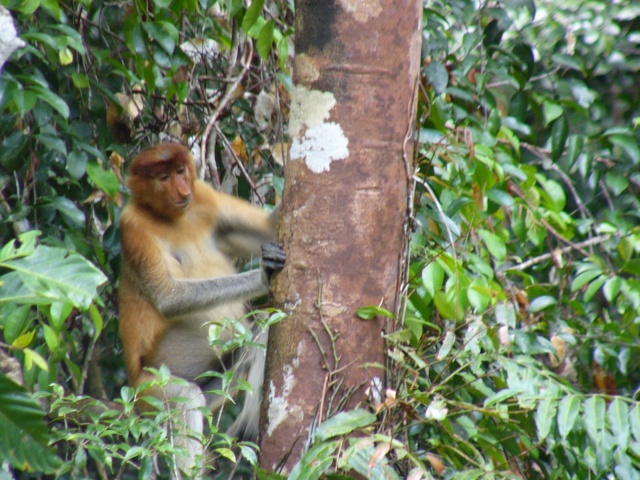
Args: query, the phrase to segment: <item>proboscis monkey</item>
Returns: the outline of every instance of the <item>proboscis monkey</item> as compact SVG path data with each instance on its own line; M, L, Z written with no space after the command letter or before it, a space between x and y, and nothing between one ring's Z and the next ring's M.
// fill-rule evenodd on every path
M203 431L202 407L216 401L206 397L206 391L220 386L211 384L211 378L198 378L203 372L228 368L233 361L223 356L219 348L210 346L209 327L233 319L251 327L246 317L246 301L267 294L272 273L282 268L285 260L284 250L274 242L279 207L270 214L240 199L214 190L207 184L195 178L194 160L188 149L179 144L167 143L143 151L132 162L127 183L131 192L130 201L122 212L120 224L123 265L119 291L120 331L130 386L138 386L155 378L145 367L159 368L166 364L173 376L187 381L147 389L144 395L151 395L180 411L181 423L197 434ZM237 367L253 385L253 394L247 394L244 409L228 433L246 438L256 438L258 424L259 396L264 370L264 351L252 348ZM187 449L187 458L178 458L177 467L185 472L193 469L204 448L198 439L180 434L179 420L175 426L175 441ZM235 259L262 254L261 268L238 274ZM221 341L232 337L232 327L222 328ZM177 397L188 399L187 403L170 402ZM138 402L141 409L150 408L143 402Z

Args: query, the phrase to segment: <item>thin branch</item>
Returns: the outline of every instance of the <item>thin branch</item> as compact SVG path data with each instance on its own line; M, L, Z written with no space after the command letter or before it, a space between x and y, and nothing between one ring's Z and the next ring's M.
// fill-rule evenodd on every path
M241 72L237 76L231 85L229 85L225 94L216 108L208 120L205 130L202 137L201 150L201 164L206 165L207 152L209 149L208 139L213 129L216 128L216 122L223 109L225 109L232 100L239 85L246 75L249 70L251 64L251 60L253 56L253 45L251 41L247 42L248 48L247 53L244 58Z
M417 176L414 176L415 181L421 184L428 190L437 209L440 214L451 245L453 257L454 261L457 262L457 255L456 251L455 242L453 235L448 225L447 218L441 206L441 205L434 192L428 183Z
M564 254L576 249L585 254L584 250L581 249L603 243L612 237L608 233L606 235L602 235L574 244L553 251L530 259L518 265L500 268L503 271L522 271L532 266L548 260L559 254Z
M252 190L262 205L264 205L265 201L260 194L255 184L246 170L242 162L237 155L226 137L216 124L214 127L218 134L224 146L234 161L235 166L239 168Z

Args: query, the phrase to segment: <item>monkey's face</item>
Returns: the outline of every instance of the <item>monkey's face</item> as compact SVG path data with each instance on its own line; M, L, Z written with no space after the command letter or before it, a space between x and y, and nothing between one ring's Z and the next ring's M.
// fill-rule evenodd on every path
M164 198L165 207L169 216L179 215L188 209L191 203L193 195L193 181L187 166L180 166L175 169L164 173L155 179L159 192L161 198Z

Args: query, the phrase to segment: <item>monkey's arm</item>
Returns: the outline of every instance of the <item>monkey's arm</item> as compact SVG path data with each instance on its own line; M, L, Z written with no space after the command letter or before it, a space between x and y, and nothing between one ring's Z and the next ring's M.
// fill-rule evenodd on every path
M282 269L286 258L283 249L275 243L263 244L261 268L242 273L205 279L184 279L174 278L170 273L164 261L154 264L149 264L147 268L139 264L137 269L139 278L138 283L144 295L164 317L171 318L236 301L247 301L268 293L271 275L276 271Z
M218 206L218 217L216 223L216 233L222 251L231 256L244 258L259 254L262 243L275 241L277 224L280 210L280 203L276 206L270 214L264 210L238 198L216 192L218 197L216 202Z

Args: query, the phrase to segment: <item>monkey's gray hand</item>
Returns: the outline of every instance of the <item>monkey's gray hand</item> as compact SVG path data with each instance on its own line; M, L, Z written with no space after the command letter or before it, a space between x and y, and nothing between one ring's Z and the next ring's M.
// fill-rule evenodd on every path
M283 268L286 258L285 252L279 244L270 242L262 244L262 257L261 266L266 280L270 283L273 274Z

